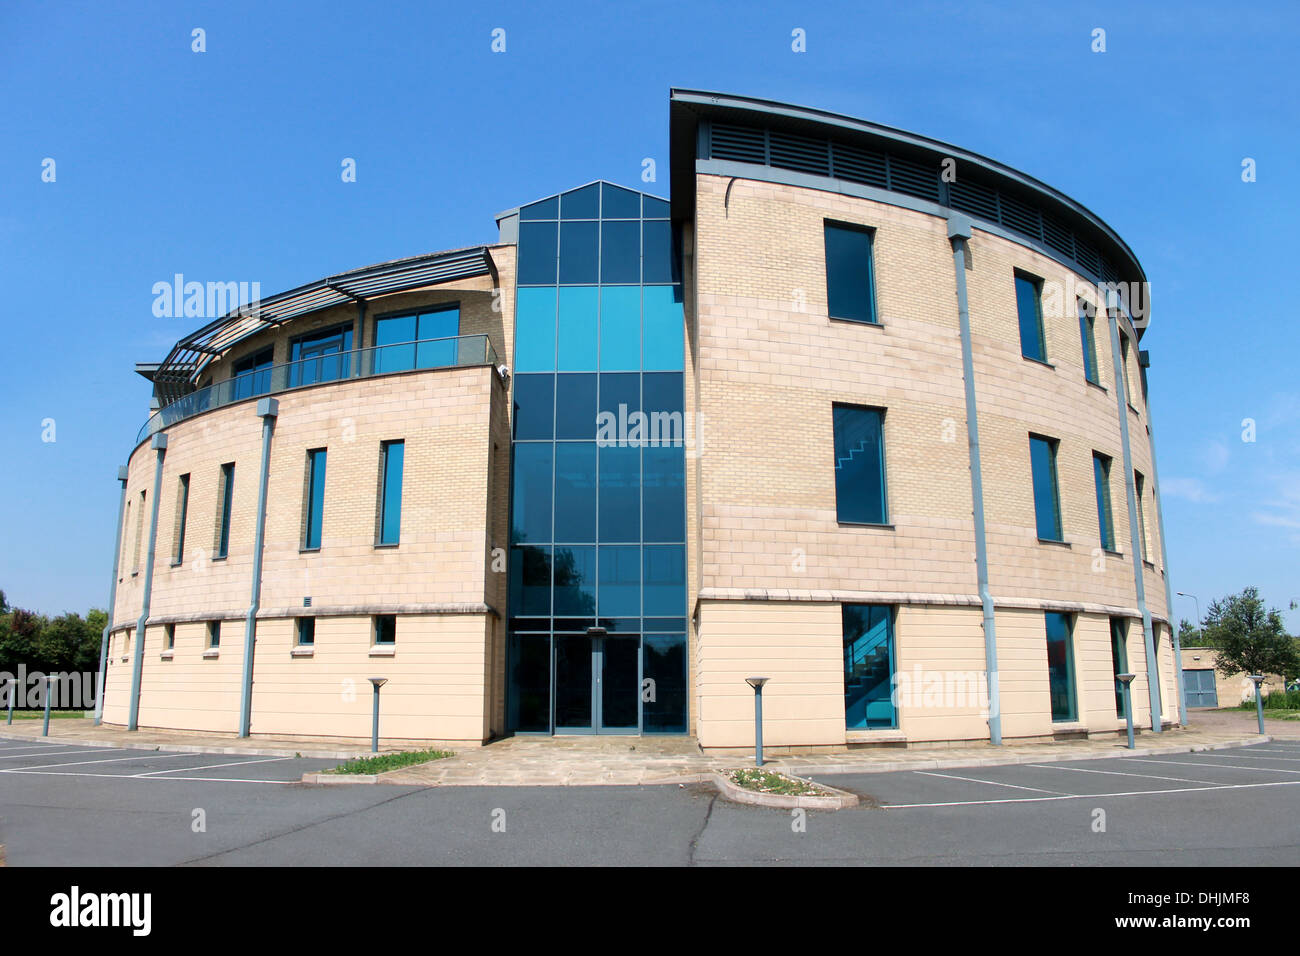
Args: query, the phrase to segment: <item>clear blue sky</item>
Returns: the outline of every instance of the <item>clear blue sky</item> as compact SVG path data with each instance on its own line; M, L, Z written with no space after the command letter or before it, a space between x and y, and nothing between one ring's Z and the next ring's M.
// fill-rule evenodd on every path
M226 3L6 3L0 10L0 266L4 295L4 373L0 378L0 585L14 603L52 613L106 604L118 487L114 477L147 413L148 385L131 371L135 361L158 361L195 320L154 318L152 284L180 272L193 279L259 281L264 295L362 264L496 239L492 213L597 177L638 186L642 157L658 159L660 178L649 190L667 194L667 97L671 85L735 92L843 112L950 141L1020 168L1071 195L1109 222L1136 251L1153 285L1150 380L1174 587L1210 599L1255 583L1274 606L1300 600L1300 332L1284 286L1295 244L1300 126L1297 122L1300 5L1199 3L981 4L731 4L661 0L600 5L498 4ZM356 158L358 182L340 182L342 158ZM1257 160L1258 182L1241 182L1242 158ZM205 29L207 53L191 53L191 29ZM506 53L491 52L491 30L506 29ZM807 31L807 53L790 51L794 28ZM1091 31L1106 29L1106 53L1091 52ZM40 181L44 158L56 160L56 183ZM1256 420L1257 441L1242 442L1242 419ZM56 420L56 442L41 442L44 418ZM1175 614L1194 618L1192 602L1176 599Z

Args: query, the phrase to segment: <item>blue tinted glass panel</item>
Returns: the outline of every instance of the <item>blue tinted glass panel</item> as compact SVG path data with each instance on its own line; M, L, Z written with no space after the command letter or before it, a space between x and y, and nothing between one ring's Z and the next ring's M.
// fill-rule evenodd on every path
M421 340L437 340L423 341L417 345L416 368L448 367L458 363L458 342L454 340L459 334L459 307L441 309L419 315L417 323L417 337Z
M685 541L685 494L684 489L685 461L684 449L679 447L654 448L649 446L643 450L643 471L642 484L644 541Z
M533 373L515 376L514 381L514 436L516 440L550 440L553 436L554 394L554 374Z
M825 228L825 248L829 315L833 318L870 323L875 322L874 287L872 260L872 235L867 231L840 227L827 224Z
M892 687L895 670L892 608L884 605L856 605L844 604L842 608L846 724L848 728L893 728L897 726L897 716L892 694Z
M326 330L294 340L291 347L291 366L289 372L289 385L293 387L334 380L347 377L350 371L352 334L351 326Z
M559 202L558 197L551 197L523 207L520 211L520 220L531 220L554 219L558 218Z
M687 673L686 642L684 634L645 635L642 641L642 681L650 681L654 692L651 700L642 701L642 730L648 733L685 733L687 708Z
M644 605L643 612L646 616L683 614L684 610L686 565L685 560L685 549L683 545L662 546L662 545L644 547Z
M509 653L510 686L509 703L509 727L521 732L544 733L550 731L550 702L551 646L549 635L511 634Z
M1114 551L1115 547L1109 488L1109 461L1100 455L1094 455L1094 474L1101 545L1105 550Z
M641 504L640 499L640 447L601 447L599 451L599 531L600 541L636 541L640 539Z
M644 392L644 407L649 413L660 412L682 412L684 398L683 389L683 376L681 372L647 372L642 376Z
M557 546L554 551L554 601L553 614L592 617L596 615L596 549L594 545L582 546Z
M643 216L648 219L651 218L669 218L670 214L670 203L650 196L643 196Z
M417 337L417 318L413 315L406 316L382 317L377 319L375 325L375 349L373 355L373 369L377 373L407 370L415 367L415 346L412 344Z
M604 221L602 225L601 254L601 283L639 283L641 279L640 266L640 223L636 221Z
M326 450L320 449L309 452L308 512L304 546L309 549L321 547L321 530L323 517L324 495L326 468Z
M561 195L560 199L561 219L595 219L599 214L599 184L592 184Z
M599 550L599 578L598 609L601 616L616 617L639 616L641 612L640 599L641 557L639 546L602 546Z
M599 376L599 404L600 426L597 437L601 442L618 442L631 440L632 416L641 409L640 375L636 373L606 373Z
M586 440L595 438L597 429L597 376L593 373L567 373L556 376L556 438L562 440Z
M626 370L639 370L641 366L641 288L637 286L624 287L609 287L601 289L600 330L600 367L603 371Z
M680 280L676 264L675 249L671 224L665 220L643 222L643 283L648 285L655 283L672 283Z
M516 313L515 372L550 371L555 368L556 290L552 287L542 288L519 288Z
M554 285L557 278L557 254L558 224L554 222L521 222L518 245L517 283L521 285Z
M1095 328L1090 306L1085 300L1079 299L1078 308L1085 375L1087 381L1099 385L1099 379L1096 361Z
M563 222L561 228L560 262L559 281L564 284L579 284L596 283L598 279L598 239L599 223L595 221Z
M1054 444L1043 438L1031 437L1031 462L1037 533L1040 539L1061 541L1061 530Z
M596 477L597 457L595 444L587 442L560 442L555 445L555 485L554 540L558 542L596 542Z
M514 466L511 526L511 543L547 543L551 541L552 516L553 444L539 442L535 443L516 443L514 450Z
M597 341L599 308L598 289L593 286L581 287L563 287L559 291L558 346L558 368L562 371L595 371L597 367Z
M1052 720L1057 721L1071 721L1075 719L1075 698L1070 626L1069 616L1058 612L1046 612L1047 651Z
M886 523L886 508L882 418L881 410L837 405L833 410L837 515L840 522L879 524Z
M680 286L648 286L644 288L643 344L644 368L648 370L681 370L684 366L684 318Z
M1127 672L1126 622L1121 618L1110 618L1110 624L1113 673L1117 678L1119 674ZM1126 714L1121 683L1115 679L1115 693L1116 713L1118 717L1125 718Z
M1038 282L1028 277L1017 275L1015 281L1019 330L1023 356L1040 361L1046 361L1046 354L1040 307Z
M404 466L404 442L397 441L383 444L384 465L383 470L380 539L380 544L398 544L400 537L402 485Z
M217 557L226 557L228 553L233 497L233 489L234 463L221 465L222 486L223 490L221 509L220 529L217 552Z
M551 551L549 547L528 546L512 548L510 562L510 606L512 615L549 615L551 606Z
M640 218L640 197L639 193L606 183L602 187L603 198L602 217L608 219Z
M270 390L270 369L273 363L274 348L268 347L233 364L232 371L233 386L232 398L236 400L264 394Z

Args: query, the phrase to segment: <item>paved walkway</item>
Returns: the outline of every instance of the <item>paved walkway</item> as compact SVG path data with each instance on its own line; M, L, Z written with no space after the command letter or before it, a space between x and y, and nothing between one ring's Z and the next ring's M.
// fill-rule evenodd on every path
M346 759L371 753L369 743L340 740L321 742L288 737L267 737L239 738L236 734L145 729L131 732L119 727L106 725L94 726L93 719L60 718L50 720L49 737L42 737L42 719L15 719L12 725L4 724L4 714L0 712L0 738L130 749L161 750L188 753L244 754L255 756L291 757L296 756ZM383 746L381 750L400 749Z

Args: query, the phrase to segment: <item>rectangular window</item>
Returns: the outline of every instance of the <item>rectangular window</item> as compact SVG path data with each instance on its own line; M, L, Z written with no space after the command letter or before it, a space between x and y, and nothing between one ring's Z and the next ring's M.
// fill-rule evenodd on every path
M165 639L165 650L170 651L174 650L175 644L175 623L165 625L164 629Z
M836 405L833 409L833 443L836 490L837 520L843 523L870 524L887 524L886 479L883 444L883 409Z
M232 363L232 400L238 400L264 394L270 391L271 377L274 350L272 345Z
M132 571L133 575L138 573L140 569L140 560L142 548L145 515L146 509L146 490L141 490L138 503L134 552Z
M897 713L892 694L895 668L892 607L885 605L860 605L844 604L842 610L846 726L851 729L898 727Z
M1036 518L1037 536L1041 541L1063 541L1060 512L1056 458L1058 446L1057 440L1030 434L1032 478Z
M376 615L373 619L373 628L374 644L379 645L395 645L395 625L396 619L395 615Z
M207 625L207 645L208 649L218 649L220 643L221 621L209 621Z
M865 228L827 222L824 226L828 312L831 318L876 324L876 311L872 255L873 231Z
M1135 471L1135 493L1138 522L1139 540L1141 556L1144 561L1148 561L1148 548L1144 504L1144 478L1141 473Z
M1126 718L1122 688L1117 676L1127 672L1127 631L1128 623L1126 619L1113 616L1110 620L1110 626L1113 672L1116 678L1115 687L1116 715L1121 718Z
M178 493L176 511L176 520L174 528L174 539L172 561L172 565L181 565L184 561L184 541L186 532L190 474L180 475L178 482Z
M1087 300L1080 298L1077 301L1085 375L1087 381L1093 384L1100 384L1096 358L1095 325L1095 309Z
M1111 459L1107 456L1094 452L1094 475L1101 547L1105 550L1115 552L1113 520L1109 486Z
M397 545L400 539L402 483L404 466L404 440L382 442L380 460L380 486L377 543L383 545Z
M234 463L221 464L218 494L217 538L214 550L216 558L226 558L228 553L233 496Z
M1121 330L1120 335L1123 385L1125 392L1125 397L1128 404L1134 407L1134 399L1129 371L1129 360L1130 346L1127 334Z
M323 449L314 449L307 452L307 459L305 487L303 549L308 550L320 549L323 514L327 451Z
M290 388L348 377L351 365L352 328L350 324L316 332L296 339L291 342L290 356L292 364L289 370L288 381Z
M309 647L314 646L314 639L315 621L314 617L299 617L296 622L296 642L298 646L305 646Z
M1070 615L1058 612L1045 612L1049 687L1052 720L1056 722L1068 722L1076 719L1076 711L1071 631L1072 623Z
M1022 350L1022 356L1045 363L1047 358L1041 307L1041 280L1021 273L1015 273L1015 284L1019 331Z
M452 303L414 314L397 314L377 317L375 324L375 347L373 367L376 374L406 370L449 366L457 363L457 340L460 330L460 312L458 303Z

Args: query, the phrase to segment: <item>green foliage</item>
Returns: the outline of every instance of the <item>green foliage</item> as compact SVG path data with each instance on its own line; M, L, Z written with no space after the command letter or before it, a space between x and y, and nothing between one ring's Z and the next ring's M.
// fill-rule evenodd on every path
M1284 710L1291 711L1300 710L1300 690L1285 691L1281 690L1274 690L1263 695L1263 706L1265 710ZM1256 711L1256 705L1252 695L1252 699L1241 702L1239 706L1242 710Z
M729 779L738 786L761 793L788 795L817 795L826 794L825 790L805 781L794 779L779 772L755 768L744 768L725 772Z
M1256 587L1247 587L1239 594L1213 601L1205 618L1204 635L1207 645L1218 650L1218 670L1226 676L1241 674L1278 674L1286 678L1300 674L1300 656L1297 652L1296 641L1287 635L1279 610L1266 609Z
M16 675L20 665L25 665L28 672L97 672L102 632L107 622L106 612L94 608L84 617L75 613L66 613L52 619L39 613L9 605L2 590L0 592L0 671Z
M1199 628L1185 618L1180 621L1178 634L1181 647L1201 647L1208 646L1206 637Z
M335 768L330 772L344 774L376 774L415 764L446 758L453 756L452 752L434 749L418 751L406 751L382 754L368 757L354 758Z

